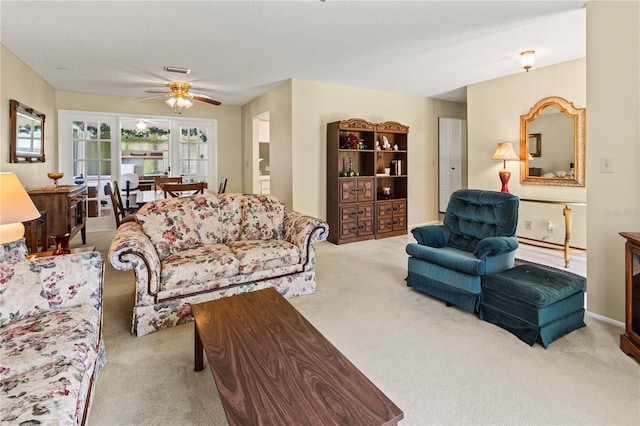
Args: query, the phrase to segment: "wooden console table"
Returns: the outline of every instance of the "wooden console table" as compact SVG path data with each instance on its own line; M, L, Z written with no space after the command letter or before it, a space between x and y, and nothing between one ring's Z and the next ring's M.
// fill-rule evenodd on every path
M83 185L61 185L56 188L52 187L48 187L29 190L28 193L35 205L40 210L47 210L48 214L48 230L51 235L61 235L67 233L71 234L71 240L79 232L81 232L83 244L86 244L87 199L87 187Z
M565 236L563 248L558 248L545 245L543 247L558 250L563 250L564 254L565 268L568 268L570 260L569 257L570 244L571 228L571 216L572 214L571 205L586 205L586 202L572 201L552 200L520 198L520 201L527 202L553 204L564 205L563 213L565 220ZM542 246L542 244L538 244L527 241L521 241L524 243L533 245Z
M47 251L50 244L49 241L49 236L47 222L47 210L40 210L40 217L23 223L25 230L25 238L28 250L32 253L38 252L40 246L43 252Z

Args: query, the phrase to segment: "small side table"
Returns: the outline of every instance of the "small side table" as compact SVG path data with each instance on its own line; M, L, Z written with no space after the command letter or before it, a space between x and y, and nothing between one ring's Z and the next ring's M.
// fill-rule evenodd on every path
M43 252L48 250L49 246L49 240L47 220L47 210L40 210L40 217L23 223L25 230L25 235L27 242L27 246L30 252L34 253L38 252L40 245ZM41 233L41 244L38 243L39 230Z
M93 251L95 250L95 246L86 246L88 247L71 248L70 250L70 254L73 254ZM42 251L44 252L40 252L34 253L28 256L28 258L44 257L53 256L53 251Z

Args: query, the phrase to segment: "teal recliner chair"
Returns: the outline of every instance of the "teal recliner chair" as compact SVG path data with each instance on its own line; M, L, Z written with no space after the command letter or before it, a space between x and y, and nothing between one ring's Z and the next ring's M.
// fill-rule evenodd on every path
M468 311L473 312L477 310L481 291L481 276L502 271L514 267L515 253L518 246L516 235L519 201L518 197L507 193L467 189L462 189L452 193L444 219L444 224L414 228L412 232L417 242L408 244L406 250L409 255L407 282L408 286Z

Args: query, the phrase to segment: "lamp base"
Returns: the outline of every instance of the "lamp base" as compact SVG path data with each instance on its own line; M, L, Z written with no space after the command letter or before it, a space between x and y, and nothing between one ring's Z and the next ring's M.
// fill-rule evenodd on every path
M499 175L502 185L501 192L509 193L508 185L509 179L510 181L511 172L505 169L499 171Z

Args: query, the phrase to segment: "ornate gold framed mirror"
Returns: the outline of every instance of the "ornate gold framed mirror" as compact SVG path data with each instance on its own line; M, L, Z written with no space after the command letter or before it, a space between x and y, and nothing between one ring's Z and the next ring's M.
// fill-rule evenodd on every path
M586 108L577 108L570 102L560 97L549 97L541 100L532 107L528 114L520 116L520 156L521 160L520 183L528 184L585 187L585 169L586 137L585 133L586 117Z
M10 124L11 128L10 145L10 163L31 162L45 162L44 147L44 131L45 115L11 98L10 103Z

